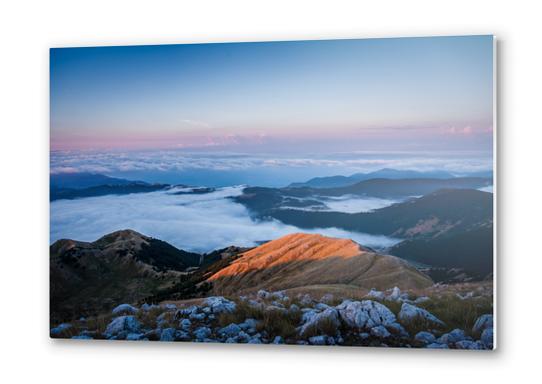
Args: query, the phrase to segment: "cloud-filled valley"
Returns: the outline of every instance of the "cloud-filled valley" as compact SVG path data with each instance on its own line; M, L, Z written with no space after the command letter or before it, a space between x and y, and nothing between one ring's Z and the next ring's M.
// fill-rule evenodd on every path
M255 246L260 241L270 240L294 232L312 232L334 237L350 238L366 246L378 248L391 246L397 243L399 239L353 232L332 228L305 230L275 221L254 222L246 208L228 198L241 195L243 186L221 188L212 193L200 194L174 195L176 188L164 191L117 196L112 195L71 200L59 200L51 203L51 242L64 238L86 241L93 241L106 234L121 229L129 228L150 236L169 242L179 248L199 252L206 252L231 245L244 246ZM363 201L349 201L344 199L333 202L340 210L361 208ZM368 202L364 208L373 209L385 202Z

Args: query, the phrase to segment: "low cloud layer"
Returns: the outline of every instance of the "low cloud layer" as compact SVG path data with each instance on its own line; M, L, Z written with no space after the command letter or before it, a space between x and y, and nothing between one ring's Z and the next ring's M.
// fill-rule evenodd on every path
M348 213L368 212L389 206L400 201L398 200L375 198L363 198L345 195L337 198L329 198L323 201L329 209L330 211L334 211Z
M489 153L391 153L357 152L299 156L279 156L233 153L218 153L188 152L177 150L162 150L158 151L99 152L55 151L51 153L51 173L78 172L91 172L152 182L185 183L224 186L245 183L252 185L281 186L319 176L348 175L358 172L369 172L384 168L406 169L423 171L436 170L443 170L460 175L470 172L484 171L492 168L492 159Z
M106 234L117 230L129 228L150 236L169 242L179 248L199 252L206 252L231 245L246 246L256 246L258 241L270 240L294 232L318 233L329 236L353 239L363 245L376 248L393 246L399 240L383 236L377 236L331 228L311 230L304 230L275 221L254 222L245 207L226 198L242 194L242 187L227 187L208 194L194 195L175 195L168 191L118 196L105 196L72 200L59 200L51 203L51 242L64 238L86 241L93 241Z

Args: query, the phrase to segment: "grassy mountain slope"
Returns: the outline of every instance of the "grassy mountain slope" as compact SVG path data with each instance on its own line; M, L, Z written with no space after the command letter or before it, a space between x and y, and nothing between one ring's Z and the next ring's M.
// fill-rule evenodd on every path
M385 289L397 286L404 288L417 288L432 285L431 279L416 270L403 260L392 256L382 255L360 246L351 240L330 238L319 235L301 234L297 233L285 236L267 243L244 253L229 265L212 275L207 281L213 283L213 291L218 294L229 294L254 291L259 289L278 290L318 285L347 285L352 287Z
M89 243L70 240L59 240L50 246L50 287L51 319L58 321L68 319L75 315L87 315L111 308L123 302L134 302L169 286L175 282L186 268L198 265L200 255L179 250L167 243L140 234L130 230L123 230L105 236L94 242Z

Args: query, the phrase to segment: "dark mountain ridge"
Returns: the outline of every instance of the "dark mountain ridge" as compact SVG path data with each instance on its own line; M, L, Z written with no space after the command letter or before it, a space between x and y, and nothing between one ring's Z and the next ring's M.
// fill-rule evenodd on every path
M475 278L480 279L492 273L493 269L493 194L472 189L441 189L433 192L419 198L415 198L370 212L354 213L284 209L281 205L282 197L268 190L257 193L261 198L247 204L254 214L256 219L265 220L272 218L287 224L306 229L335 227L351 231L388 236L404 239L387 252L405 259L448 268L462 268ZM238 201L243 202L243 194Z
M324 177L316 177L304 182L291 183L288 187L293 188L305 187L318 188L331 188L348 186L363 181L376 178L397 179L405 179L412 178L416 179L425 178L431 178L444 179L456 177L477 177L492 178L492 171L480 172L456 175L446 171L425 171L425 172L410 170L401 170L385 168L373 172L365 173L358 173L347 176L340 175Z
M419 198L415 198L370 212L352 213L312 211L304 211L289 209L270 209L263 212L260 218L271 217L283 222L303 228L317 228L334 227L372 234L381 234L392 236L409 238L424 235L433 235L444 231L448 232L467 229L472 226L477 226L484 223L491 223L493 215L493 197L490 193L466 189L445 189L439 190Z
M127 185L136 183L139 184L148 184L142 181L137 181L111 177L101 174L85 172L76 172L72 173L54 173L50 175L50 186L59 189L82 189L105 185Z
M108 309L124 300L134 302L167 287L177 281L187 268L199 265L201 255L180 250L163 241L148 237L131 230L122 230L107 235L93 242L85 242L63 239L57 241L50 246L50 298L52 316L59 320L70 318L73 314L85 315Z

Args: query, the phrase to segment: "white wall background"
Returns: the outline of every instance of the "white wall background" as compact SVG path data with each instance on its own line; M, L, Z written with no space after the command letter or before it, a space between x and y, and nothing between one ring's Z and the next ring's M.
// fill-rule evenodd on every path
M437 381L442 383L498 380L513 381L523 375L540 378L541 309L539 281L542 265L540 218L540 151L541 34L540 10L535 2L463 1L279 1L107 1L95 0L90 2L64 1L5 1L0 4L0 178L1 256L0 377L3 382L38 382L43 381L88 383L105 382L209 382L292 382L389 381L412 382ZM494 33L499 37L500 65L500 318L499 351L491 353L446 352L334 348L260 347L216 345L52 342L48 336L48 48L52 46L79 45L142 44L195 42L465 34L483 34Z

